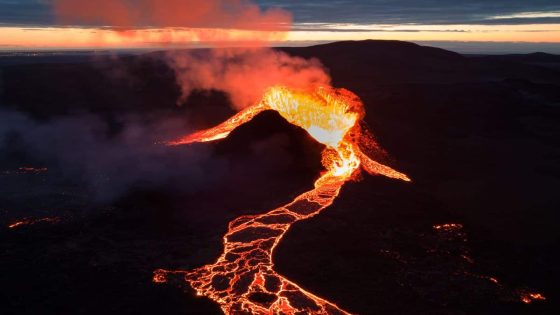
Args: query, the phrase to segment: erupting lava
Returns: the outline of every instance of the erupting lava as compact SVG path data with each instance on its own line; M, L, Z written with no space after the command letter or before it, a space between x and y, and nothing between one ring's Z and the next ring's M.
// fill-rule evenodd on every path
M181 274L198 295L206 296L217 302L226 314L349 314L336 305L306 291L273 270L272 253L283 236L294 222L315 216L333 203L345 183L355 177L361 167L369 173L382 175L399 180L411 181L406 175L371 159L360 150L360 144L373 140L362 136L362 131L359 123L365 114L363 105L357 96L345 89L320 88L313 92L294 91L283 87L273 87L267 91L261 102L240 112L225 122L213 128L195 133L173 142L169 145L179 145L197 142L207 142L225 138L237 127L249 121L262 111L275 110L289 122L304 129L316 140L325 145L322 162L326 170L315 183L315 188L297 197L290 203L260 215L242 216L230 222L228 232L223 238L224 252L214 264L201 267L193 271L173 271L157 270L154 275L154 282L165 282L168 274Z

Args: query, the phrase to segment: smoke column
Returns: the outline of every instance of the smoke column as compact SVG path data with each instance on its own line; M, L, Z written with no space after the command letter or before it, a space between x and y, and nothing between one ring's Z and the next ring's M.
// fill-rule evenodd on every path
M284 39L292 24L291 14L283 10L274 8L263 10L251 1L243 0L211 0L207 1L187 0L138 0L134 1L118 0L102 0L93 2L85 0L55 0L54 11L61 22L68 24L77 23L94 27L109 27L124 40L138 41L145 33L140 30L147 28L157 29L157 43L177 44L202 43L213 48L211 51L199 52L172 51L167 53L168 64L175 70L178 84L182 92L181 103L195 90L219 90L228 94L237 111L255 104L269 86L280 85L299 90L313 91L319 86L326 86L330 84L330 77L318 60L298 58L266 47L270 42ZM231 46L240 46L249 48L231 48Z

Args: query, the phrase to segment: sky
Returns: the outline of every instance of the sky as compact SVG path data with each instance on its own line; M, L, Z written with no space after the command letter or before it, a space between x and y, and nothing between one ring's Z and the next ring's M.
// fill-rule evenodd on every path
M560 53L560 0L353 0L253 0L262 11L279 8L290 14L293 22L288 32L272 41L276 45L296 45L328 41L374 39L390 39L438 43L464 43L452 46L469 50L465 43L485 43L476 47L490 47L488 42L508 43L501 46L512 49L522 47L539 48ZM152 20L139 18L126 28L138 29L136 36L126 36L114 31L116 26L106 20L98 21L62 18L53 11L53 0L0 0L0 49L81 48L141 48L168 45L191 45L203 42L200 36L193 35L191 25L168 24L154 24ZM158 2L158 0L121 0L134 8L136 1ZM189 5L181 7L187 16L192 13ZM159 4L176 3L180 0L160 0ZM225 2L229 0L205 0L197 3L213 2ZM162 29L171 29L166 36L162 37ZM203 28L213 28L213 24L204 24ZM196 0L183 0L187 2L196 3ZM80 0L64 0L69 1L86 2ZM184 13L179 10L176 16ZM230 0L236 2L249 0ZM101 3L96 0L89 3Z

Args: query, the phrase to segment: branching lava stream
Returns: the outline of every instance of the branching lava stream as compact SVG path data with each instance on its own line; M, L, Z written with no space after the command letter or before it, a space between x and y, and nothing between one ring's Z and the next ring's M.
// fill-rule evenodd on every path
M204 266L192 271L173 271L157 270L154 274L154 282L167 282L167 274L181 274L198 295L207 297L219 303L224 314L349 314L336 305L307 291L275 272L272 254L275 248L293 223L316 215L333 203L345 182L355 178L361 168L371 174L377 174L400 180L411 181L406 175L371 159L360 149L360 144L374 140L362 136L362 131L359 123L365 114L363 105L357 96L345 89L320 88L312 92L293 91L283 87L273 87L268 90L259 104L248 108L216 127L189 135L169 144L178 145L212 141L225 138L237 127L251 120L262 111L275 110L289 122L304 129L317 141L325 145L322 155L322 163L326 170L315 183L313 189L295 198L292 202L263 214L242 216L230 222L228 232L223 238L224 252L214 264Z

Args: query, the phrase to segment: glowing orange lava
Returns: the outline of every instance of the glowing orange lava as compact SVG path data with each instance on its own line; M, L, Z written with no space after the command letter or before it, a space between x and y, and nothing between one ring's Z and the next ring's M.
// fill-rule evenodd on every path
M13 229L18 228L24 226L32 225L43 222L55 224L53 223L57 223L61 221L61 218L55 217L48 217L46 218L28 218L18 221L12 223L8 225L8 228Z
M432 227L436 230L447 231L452 231L459 230L463 229L463 225L455 223L448 223L444 224L435 225Z
M546 297L544 295L525 289L510 290L495 277L481 274L464 271L464 274L468 276L484 280L491 282L502 290L505 290L512 293L507 294L513 294L514 299L518 299L525 304L530 304L534 302L541 302L546 301ZM447 223L443 224L437 224L432 227L439 233L451 235L451 237L458 238L465 242L467 241L466 235L463 231L463 225L456 223ZM461 257L470 264L474 264L476 262L464 252L464 253L459 256Z
M374 141L364 137L359 123L365 114L363 105L357 96L345 89L320 88L313 92L294 91L283 87L273 87L268 90L259 104L248 108L216 127L189 135L169 144L176 145L212 141L225 138L237 127L249 121L262 111L275 110L289 122L304 129L316 140L325 145L322 162L326 170L315 183L315 188L295 198L292 202L261 215L242 216L230 222L228 232L223 238L224 252L214 264L204 266L192 271L174 271L156 270L153 280L157 283L167 282L167 274L181 274L198 295L207 297L219 303L225 314L349 314L336 305L306 291L294 283L275 272L272 257L274 249L293 223L316 215L333 203L345 182L355 178L361 168L371 174L377 174L400 180L411 181L406 175L371 159L361 150L359 144L364 141Z
M535 301L543 301L547 299L542 295L543 294L537 293L525 292L521 294L521 301L526 304L529 304Z

